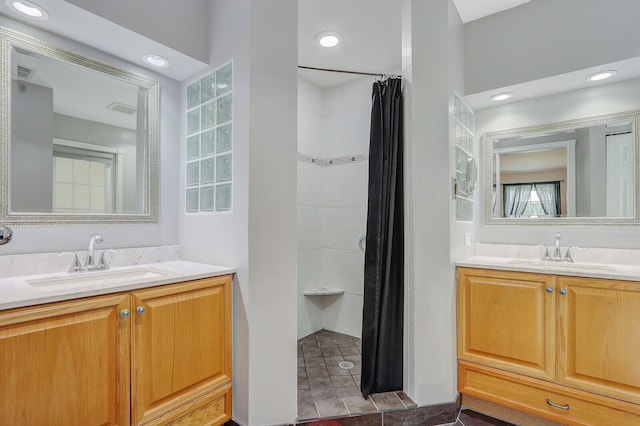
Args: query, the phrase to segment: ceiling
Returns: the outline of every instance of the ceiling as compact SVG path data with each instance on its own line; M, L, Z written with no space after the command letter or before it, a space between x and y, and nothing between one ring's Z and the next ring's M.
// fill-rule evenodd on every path
M401 9L398 0L299 0L299 65L312 67L387 74L401 74L402 46ZM523 4L531 0L453 0L464 23ZM318 71L301 70L299 75L322 88L327 88L359 78L358 76ZM316 36L323 31L336 31L342 35L342 42L337 47L328 49L317 45Z

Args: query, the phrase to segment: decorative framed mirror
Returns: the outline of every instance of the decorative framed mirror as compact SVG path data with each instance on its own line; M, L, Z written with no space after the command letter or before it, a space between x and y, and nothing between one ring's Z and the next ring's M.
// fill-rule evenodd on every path
M138 223L156 223L158 219L159 140L159 83L145 76L62 49L27 35L0 27L0 221L6 224L27 225Z

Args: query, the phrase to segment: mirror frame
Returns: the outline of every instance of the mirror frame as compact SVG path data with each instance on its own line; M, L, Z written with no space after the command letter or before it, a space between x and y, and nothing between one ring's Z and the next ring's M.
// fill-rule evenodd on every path
M485 225L588 225L625 226L640 225L640 136L639 131L640 109L628 111L538 125L487 132L482 135L483 153L483 213ZM541 136L546 133L604 124L624 120L631 120L634 133L635 151L635 168L634 172L635 192L635 213L633 217L625 218L590 217L531 218L492 218L493 159L493 140L498 139L527 136Z
M25 34L0 26L0 219L2 223L16 226L27 225L73 225L96 224L127 224L158 223L159 173L159 82L148 77L82 55L72 51L60 48ZM12 213L9 208L10 198L10 185L11 113L11 50L12 46L32 51L62 61L80 66L112 77L133 85L147 89L147 111L145 119L147 129L145 150L147 154L145 177L145 205L149 206L145 213L127 214L94 214L34 213L20 212Z

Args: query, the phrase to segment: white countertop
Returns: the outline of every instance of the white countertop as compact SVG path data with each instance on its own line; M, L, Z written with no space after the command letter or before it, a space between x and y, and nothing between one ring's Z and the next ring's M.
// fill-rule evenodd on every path
M32 275L28 275L0 278L0 310L66 300L126 291L191 280L230 274L236 272L234 268L177 260L170 261L115 267L108 271L130 271L147 268L166 273L162 275L139 279L134 281L125 279L121 282L114 283L112 279L104 282L90 278L94 274L99 274L103 271L72 273L66 273L62 272ZM35 286L27 282L40 279L69 276L78 277L84 276L89 277L90 284L75 284L71 285L67 283Z
M599 263L577 262L573 263L546 261L523 258L488 256L481 256L479 255L466 258L456 262L456 266L487 269L491 269L540 273L558 275L612 279L617 280L640 281L640 265L631 264L609 263Z

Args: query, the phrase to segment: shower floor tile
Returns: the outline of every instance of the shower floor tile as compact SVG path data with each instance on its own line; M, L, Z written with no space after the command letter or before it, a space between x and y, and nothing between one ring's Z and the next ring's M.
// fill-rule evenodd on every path
M361 357L361 339L325 330L321 330L298 341L299 366L298 373L298 420L310 420L343 415L351 416L369 413L376 413L390 409L403 409L417 406L402 391L372 395L367 399L363 398L360 391ZM350 362L353 367L339 365L346 361Z

